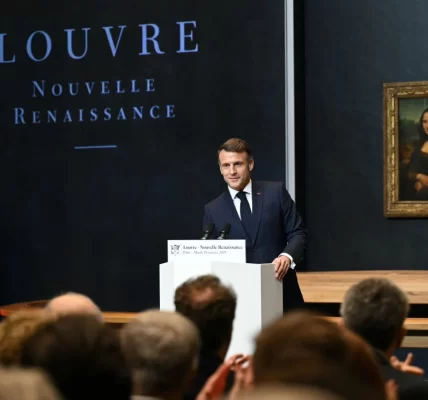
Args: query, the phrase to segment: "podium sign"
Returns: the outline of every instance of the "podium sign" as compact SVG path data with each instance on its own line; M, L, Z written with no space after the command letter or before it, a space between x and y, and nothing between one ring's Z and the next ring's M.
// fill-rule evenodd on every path
M246 257L246 247L245 240L168 240L168 262L160 265L160 309L173 310L174 308L173 298L175 289L182 283L191 278L207 274L215 274L212 265L213 261L245 263Z
M246 259L246 244L245 240L168 240L168 262L196 259L199 261L224 261L245 263Z

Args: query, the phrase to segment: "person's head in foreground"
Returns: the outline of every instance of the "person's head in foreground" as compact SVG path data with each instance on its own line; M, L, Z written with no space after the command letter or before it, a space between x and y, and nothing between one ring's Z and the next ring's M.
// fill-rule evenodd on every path
M55 316L45 310L33 309L35 310L21 310L13 313L0 323L0 364L4 366L18 366L21 361L21 354L24 343L36 332L45 325L55 320Z
M199 336L196 326L189 320L179 313L155 310L150 310L140 314L131 322L121 329L121 345L133 377L133 394L137 396L146 396L170 400L181 399L194 376L197 369L199 348L200 344Z
M42 371L35 370L12 368L0 369L0 400L62 400L56 389L52 384L48 376L41 372Z
M254 383L256 387L267 384L292 384L307 385L326 390L350 400L377 400L386 398L384 385L380 372L370 348L361 338L349 331L320 317L304 312L292 312L265 327L256 338L256 347L253 360Z
M176 289L174 299L176 311L190 319L199 329L201 341L201 353L209 353L216 354L222 361L226 355L231 341L237 301L236 295L232 288L224 285L219 278L213 275L203 275L188 280L182 284Z
M51 378L63 397L68 400L92 400L96 398L103 399L128 400L131 393L131 377L121 350L118 333L105 325L96 317L92 315L80 315L76 314L62 316L39 329L23 346L21 362L23 366L38 367L44 370Z
M388 357L392 356L395 350L400 347L402 341L406 334L406 330L404 327L404 322L407 317L409 309L408 299L402 290L391 281L383 278L367 278L352 286L346 293L344 300L341 306L340 311L345 327L361 336L368 344L384 353Z
M82 314L88 314L93 315L103 321L103 315L99 307L87 296L79 293L70 292L58 296L52 299L47 303L45 309L57 315Z

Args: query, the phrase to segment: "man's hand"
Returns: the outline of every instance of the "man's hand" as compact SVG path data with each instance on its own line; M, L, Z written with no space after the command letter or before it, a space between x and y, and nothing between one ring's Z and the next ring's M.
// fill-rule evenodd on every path
M226 384L227 377L230 371L230 367L227 363L222 363L214 373L207 381L202 389L197 396L196 400L217 400L223 396Z
M204 386L198 395L196 400L215 400L219 399L223 397L227 379L228 375L231 370L239 369L242 365L248 361L248 357L246 357L242 354L237 354L230 357L222 364L218 368L211 376L206 382Z
M275 278L281 281L284 277L288 271L289 268L291 264L291 259L284 255L281 255L272 261L273 264L275 264Z
M235 376L234 384L228 396L228 400L234 400L239 397L242 392L250 390L253 388L253 377L252 356L246 356L239 360L239 364L234 368Z
M404 362L401 362L397 357L393 356L390 358L390 362L393 367L398 370L405 373L422 376L424 375L424 371L423 369L416 366L412 365L413 359L413 354L409 353L406 358Z

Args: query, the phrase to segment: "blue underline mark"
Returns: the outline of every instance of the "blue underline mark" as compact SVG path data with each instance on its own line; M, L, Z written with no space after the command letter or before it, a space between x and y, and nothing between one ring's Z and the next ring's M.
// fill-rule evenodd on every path
M117 148L117 145L90 145L88 146L74 146L74 149L77 150L82 150L99 149L108 149Z

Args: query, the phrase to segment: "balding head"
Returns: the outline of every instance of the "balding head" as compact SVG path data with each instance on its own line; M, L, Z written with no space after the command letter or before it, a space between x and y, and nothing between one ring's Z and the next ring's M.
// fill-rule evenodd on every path
M166 398L172 393L184 392L187 384L196 370L199 350L199 335L196 327L191 321L177 313L155 310L150 310L139 314L137 318L122 328L121 335L122 348L129 366L133 372L134 388L134 394Z
M46 309L56 315L83 314L89 314L94 315L102 321L103 321L103 315L101 311L97 305L88 297L82 294L70 292L56 297L51 300L46 306Z

